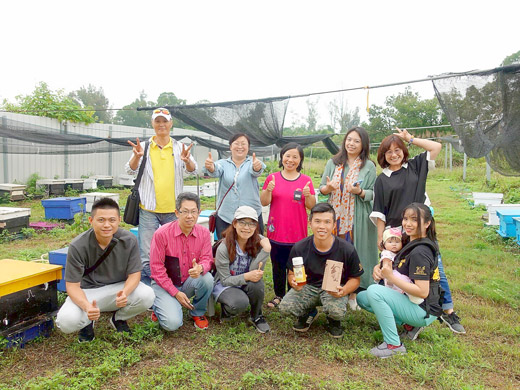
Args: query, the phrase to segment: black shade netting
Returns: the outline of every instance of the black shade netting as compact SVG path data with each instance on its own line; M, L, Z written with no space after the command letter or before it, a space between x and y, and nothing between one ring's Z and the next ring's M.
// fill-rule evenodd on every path
M135 134L124 137L99 137L72 132L11 119L3 118L0 124L0 152L10 154L25 154L48 155L103 153L125 151L131 152L131 147L126 141L131 140L135 142ZM199 145L217 150L225 156L229 149L229 144L192 135L173 135L172 138L179 140L188 138ZM275 146L268 147L258 146L251 146L251 152L255 152L259 156L268 156L278 153L280 149ZM76 126L77 131L89 132L88 127Z
M216 103L199 104L167 107L171 112L173 116L201 131L228 140L236 134L241 133L247 134L251 142L251 150L254 151L254 147L270 147L274 145L281 147L290 142L295 142L305 147L328 137L332 134L320 134L304 136L284 137L283 132L284 121L290 97L280 97L263 99ZM150 110L154 108L141 108L138 110Z
M458 76L433 81L434 90L441 106L450 122L460 139L465 152L469 157L476 158L485 157L492 168L503 175L512 176L520 175L520 64L497 68L483 72L473 72Z

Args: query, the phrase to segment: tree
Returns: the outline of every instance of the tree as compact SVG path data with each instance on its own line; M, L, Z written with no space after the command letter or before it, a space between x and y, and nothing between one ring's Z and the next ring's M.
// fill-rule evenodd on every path
M353 112L348 109L348 103L343 94L338 97L340 98L336 98L331 102L329 104L329 111L331 119L331 124L335 131L340 133L344 133L351 128L359 125L360 121L359 110L358 106Z
M83 107L71 98L65 95L63 90L52 91L45 82L39 82L31 95L19 95L15 97L17 103L9 103L5 98L2 105L3 109L10 112L16 112L31 115L53 118L63 121L90 123L95 122L94 111L83 111Z
M164 92L159 95L157 102L157 106L166 107L186 105L186 100L184 99L177 98L173 92ZM182 128L194 128L189 126L179 119L172 117L173 123L173 127Z
M311 132L315 132L317 129L318 116L317 105L317 100L313 100L309 99L306 102L308 110L307 117L307 129Z
M114 119L114 122L119 124L138 127L151 128L151 115L149 111L137 111L136 108L141 107L145 107L156 106L155 102L151 101L147 101L147 96L144 90L140 92L140 96L132 103L123 107L123 109L118 111Z
M518 52L511 54L512 55L506 57L502 62L501 66L504 66L516 64L520 63L520 51L516 51Z
M380 140L391 131L390 130L396 126L403 128L407 128L428 127L449 124L436 98L422 100L417 92L412 92L411 88L406 88L404 92L388 97L385 101L385 107L373 105L370 108L368 124L364 124L373 141ZM429 136L433 133L438 133L444 131L440 129L417 129L412 132L419 136L425 137Z
M80 89L70 93L69 96L84 108L90 108L95 110L96 121L102 123L111 123L113 115L111 110L108 98L106 98L102 86L98 89L89 83L88 87L81 87Z

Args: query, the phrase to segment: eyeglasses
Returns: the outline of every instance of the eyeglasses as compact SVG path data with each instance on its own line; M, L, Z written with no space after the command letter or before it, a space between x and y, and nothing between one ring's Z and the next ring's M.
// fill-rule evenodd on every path
M385 156L389 156L389 157L393 155L393 154L400 155L402 152L402 150L398 148L394 150L388 150L385 152Z
M182 215L182 214L194 216L198 215L200 213L199 210L179 210L178 213Z
M170 115L170 114L169 110L165 109L156 109L152 112L155 114L164 113L162 114Z
M238 220L238 224L242 227L255 228L257 226L257 222L248 222L244 220Z

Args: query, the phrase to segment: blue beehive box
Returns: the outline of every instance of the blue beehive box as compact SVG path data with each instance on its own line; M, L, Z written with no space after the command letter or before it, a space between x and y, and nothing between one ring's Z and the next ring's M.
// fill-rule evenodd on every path
M74 215L81 212L85 212L86 206L86 198L82 197L61 197L57 198L47 199L41 201L45 209L45 219L65 219L67 220L74 219Z
M60 265L63 267L62 272L62 279L58 282L57 287L58 291L66 292L65 277L65 269L68 250L68 246L54 251L49 251L49 264Z
M20 324L23 326L16 327L4 336L7 341L6 347L9 348L13 347L24 348L26 343L38 337L49 337L54 326L54 322L52 318L46 317L43 319L38 319Z
M513 218L520 217L520 208L517 209L511 209L497 210L496 213L499 219L499 229L496 231L503 237L516 237L516 231L514 223Z
M138 238L138 227L133 227L135 228L131 228L130 231L132 233Z
M514 220L513 221L515 226L516 234L516 241L519 246L520 244L520 217L516 217L512 219Z

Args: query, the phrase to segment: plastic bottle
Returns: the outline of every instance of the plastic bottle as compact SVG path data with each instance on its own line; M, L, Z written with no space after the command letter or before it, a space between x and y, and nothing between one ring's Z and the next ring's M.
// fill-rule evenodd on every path
M294 257L292 260L293 266L293 270L295 278L296 284L299 286L304 286L306 283L306 275L302 257Z

